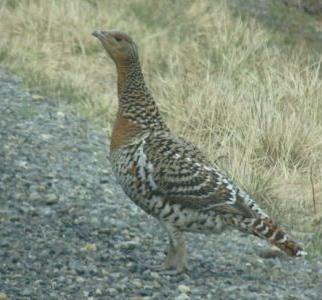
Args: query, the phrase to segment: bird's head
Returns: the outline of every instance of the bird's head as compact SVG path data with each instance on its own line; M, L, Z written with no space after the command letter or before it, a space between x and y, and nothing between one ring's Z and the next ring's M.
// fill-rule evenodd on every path
M138 60L138 50L136 45L132 39L126 34L122 32L115 30L96 30L91 34L98 38L109 55L114 61L118 66L126 65L130 63Z

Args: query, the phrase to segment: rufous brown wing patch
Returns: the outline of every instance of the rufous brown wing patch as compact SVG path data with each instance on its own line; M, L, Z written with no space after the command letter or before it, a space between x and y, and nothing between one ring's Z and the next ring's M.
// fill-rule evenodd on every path
M119 148L124 145L133 137L139 132L140 127L136 124L123 116L119 113L118 113L114 126L112 134L111 141L110 150L113 151L117 150Z

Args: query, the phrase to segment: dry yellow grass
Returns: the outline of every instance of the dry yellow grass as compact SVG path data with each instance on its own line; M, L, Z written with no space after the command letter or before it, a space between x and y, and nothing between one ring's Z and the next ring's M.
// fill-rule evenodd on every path
M278 220L289 225L294 231L310 233L304 239L312 253L321 253L322 243L321 225L317 226L314 222L322 213L322 87L320 63L305 45L282 46L276 43L276 35L253 20L244 20L233 15L224 1L167 1L73 0L67 1L5 0L0 3L0 54L1 64L22 75L29 86L41 88L42 93L68 100L76 111L108 127L116 107L116 75L113 63L109 60L99 44L90 34L96 28L117 28L130 33L139 45L142 63L147 82L172 129L199 145L215 162L256 197ZM318 215L313 214L312 189L310 179L311 169Z

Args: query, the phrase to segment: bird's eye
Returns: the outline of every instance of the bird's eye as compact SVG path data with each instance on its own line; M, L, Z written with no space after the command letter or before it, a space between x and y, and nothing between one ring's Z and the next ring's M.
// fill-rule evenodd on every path
M115 35L114 38L117 39L115 40L119 42L122 41L122 36L119 35Z

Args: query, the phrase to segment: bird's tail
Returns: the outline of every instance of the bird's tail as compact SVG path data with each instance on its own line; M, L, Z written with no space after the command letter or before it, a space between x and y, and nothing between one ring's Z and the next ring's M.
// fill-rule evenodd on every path
M261 238L265 239L286 253L291 256L304 256L307 254L299 244L290 238L286 232L280 227L275 224L268 218L263 219L259 218L246 218L241 220L240 225L246 230Z

